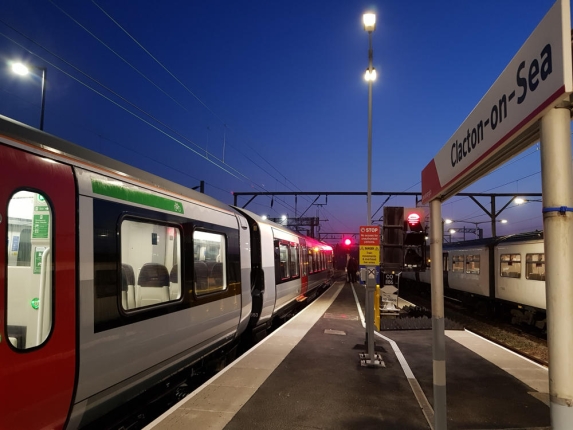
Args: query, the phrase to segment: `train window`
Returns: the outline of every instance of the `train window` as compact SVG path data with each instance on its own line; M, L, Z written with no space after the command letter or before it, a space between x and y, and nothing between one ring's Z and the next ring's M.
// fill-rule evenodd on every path
M545 261L543 252L538 254L526 254L526 279L542 281L545 281Z
M278 242L278 251L279 273L279 278L284 280L290 278L289 265L289 249L288 244Z
M120 228L121 248L121 302L124 310L130 310L172 301L179 300L181 296L181 234L178 227L126 219L122 223Z
M290 247L290 271L291 277L298 277L300 272L299 267L300 267L299 262L299 245L297 244L291 244Z
M480 272L480 255L467 255L466 258L466 273L469 274L479 274Z
M302 246L302 254L301 252L302 260L302 275L307 277L308 273L308 268L309 262L308 249L306 246Z
M453 255L452 258L452 272L464 272L464 255Z
M27 349L39 346L46 340L51 331L53 322L52 290L53 216L51 207L42 194L29 191L19 191L13 195L8 204L8 231L7 246L8 264L6 277L7 283L7 306L6 315L8 340L17 349Z
M315 271L314 266L314 256L311 248L309 248L308 251L308 273L310 274L314 272Z
M500 257L500 277L521 278L521 254L502 254Z
M448 263L449 264L448 260L449 254L447 253L443 253L443 271L448 271L449 269Z
M194 231L193 236L194 253L195 257L194 264L194 280L196 295L202 295L227 290L227 272L226 249L226 239L224 235L220 234L202 231Z

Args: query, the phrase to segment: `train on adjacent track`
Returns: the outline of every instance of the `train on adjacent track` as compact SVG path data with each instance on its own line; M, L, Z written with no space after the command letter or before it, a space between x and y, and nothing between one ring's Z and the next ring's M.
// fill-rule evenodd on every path
M457 299L483 313L492 312L511 316L512 323L535 326L541 330L545 330L546 320L545 272L545 259L543 233L538 231L499 237L443 244L443 255L444 296ZM401 276L402 285L416 283L418 287L428 290L431 278L431 261L425 272L404 272Z
M246 210L229 206L208 196L0 116L0 242L0 288L0 383L3 392L0 429L52 429L99 428L97 423L107 414L183 370L190 373L207 364L232 356L240 341L263 334L276 320L286 318L296 304L306 300L333 282L333 252L330 246L270 222Z

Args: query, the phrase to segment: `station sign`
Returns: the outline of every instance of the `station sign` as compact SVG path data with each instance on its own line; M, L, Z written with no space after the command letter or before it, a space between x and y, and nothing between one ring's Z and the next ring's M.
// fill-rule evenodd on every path
M443 200L455 194L538 140L539 134L539 119L549 110L558 105L573 92L570 4L569 0L558 0L549 11L478 104L429 164L422 170L422 200L424 204L436 198Z
M374 226L360 226L359 231L359 246L366 245L371 245L380 246L380 226Z

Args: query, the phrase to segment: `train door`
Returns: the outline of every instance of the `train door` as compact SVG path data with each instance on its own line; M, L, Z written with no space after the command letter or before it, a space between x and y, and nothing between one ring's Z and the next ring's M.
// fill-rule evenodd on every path
M448 273L449 255L446 251L443 254L443 287L445 288L449 288L448 279Z
M76 325L75 320L76 298L75 283L76 227L75 185L71 167L63 164L4 145L0 142L0 270L0 396L0 429L63 428L71 405L74 385L76 360Z
M305 239L300 238L300 255L299 262L300 260L301 295L305 295L308 290L308 276L309 272L308 263L308 251Z

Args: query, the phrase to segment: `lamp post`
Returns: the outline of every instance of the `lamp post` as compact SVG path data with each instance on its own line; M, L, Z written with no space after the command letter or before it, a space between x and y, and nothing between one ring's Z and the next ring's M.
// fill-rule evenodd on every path
M369 40L369 46L368 57L369 63L368 68L365 74L365 79L368 83L368 143L367 166L367 226L372 225L371 204L371 176L372 154L372 86L373 82L376 78L376 73L373 67L372 33L375 29L376 17L375 13L365 13L363 17L364 30L368 32ZM367 360L363 361L370 367L378 367L383 365L381 360L378 360L375 353L374 338L374 294L376 287L375 266L366 266L367 275L365 280L366 292L365 302L366 314L366 338L368 347Z
M41 88L41 105L40 126L40 130L43 130L44 122L45 98L46 83L47 69L43 67L35 66L27 66L23 64L18 62L12 64L12 71L17 74L23 76L25 76L31 71L28 69L32 68L41 71L41 77L42 81Z
M371 176L372 154L372 86L373 82L376 78L376 72L373 65L372 33L375 29L376 21L376 15L373 13L365 13L363 16L364 29L368 32L369 38L369 46L368 57L369 63L368 68L365 74L365 79L368 83L368 143L367 166L367 225L371 225Z

